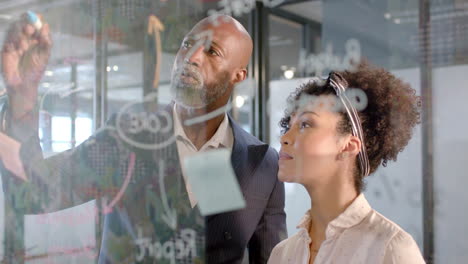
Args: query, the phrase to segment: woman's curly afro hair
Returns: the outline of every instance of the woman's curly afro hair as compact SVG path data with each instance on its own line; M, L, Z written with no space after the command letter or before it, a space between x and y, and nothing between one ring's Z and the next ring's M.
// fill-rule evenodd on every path
M348 83L350 88L360 89L367 95L367 107L359 113L364 134L365 145L370 165L370 173L375 172L381 163L385 167L389 160L396 161L398 155L407 145L413 133L413 129L420 121L420 97L416 96L415 90L386 70L372 66L368 62L363 62L351 71L338 72ZM311 81L299 87L299 88L289 96L288 101L289 105L296 105L302 94L319 96L324 95L336 95L332 87L316 81ZM351 133L351 123L346 113L341 112L342 120L337 127L338 133ZM357 158L354 175L355 188L359 193L364 189L362 174L359 167ZM285 115L280 122L283 131L287 130L291 116L296 109L290 108L285 111Z

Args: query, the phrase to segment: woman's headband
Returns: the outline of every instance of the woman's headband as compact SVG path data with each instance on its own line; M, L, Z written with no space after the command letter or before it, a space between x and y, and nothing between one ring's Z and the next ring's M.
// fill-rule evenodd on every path
M345 91L348 87L348 82L339 74L335 72L330 72L327 80L327 84L331 86L335 90L336 94L341 101L343 106L347 113L351 122L352 128L352 134L360 139L361 143L361 150L358 155L361 171L364 177L369 175L370 171L370 167L365 145L364 136L362 128L361 121L355 108L349 99L346 95Z

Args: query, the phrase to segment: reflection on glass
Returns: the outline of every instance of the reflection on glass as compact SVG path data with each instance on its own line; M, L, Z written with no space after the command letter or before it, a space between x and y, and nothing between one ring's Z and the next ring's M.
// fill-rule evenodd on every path
M270 52L269 60L270 78L271 80L286 79L291 79L301 74L298 67L299 55L302 48L302 25L274 15L269 15L269 28L270 34L268 43Z
M1 1L0 6L0 39L2 44L9 37L9 26L20 18L26 8L42 15L42 20L50 26L53 48L40 82L37 86L38 142L30 142L29 146L40 146L42 153L33 148L21 150L23 154L37 153L32 158L52 157L55 167L42 179L35 180L26 188L16 186L17 178L10 178L7 171L1 171L0 216L0 260L22 263L73 262L86 263L97 261L101 245L139 259L154 255L167 260L181 250L170 251L195 240L192 231L182 228L175 232L162 229L175 218L171 210L179 201L162 201L159 180L141 182L141 177L150 177L159 171L158 162L145 164L163 145L175 143L175 137L162 138L141 137L135 132L150 133L161 130L173 119L156 108L172 103L171 76L173 65L184 37L199 20L209 14L226 13L233 15L249 30L255 41L268 47L268 65L259 65L256 56L252 57L247 80L236 85L230 100L232 107L229 114L248 134L268 117L270 145L278 151L280 134L278 123L286 106L285 98L297 87L316 75L327 74L330 69L322 66L342 64L348 41L356 40L360 48L360 57L389 70L398 77L409 83L433 110L433 146L435 185L435 215L431 218L435 223L435 258L437 263L464 263L468 258L468 244L464 236L468 227L461 219L467 218L461 205L468 200L465 190L468 140L463 116L468 116L466 80L468 57L468 4L464 1L422 1L430 4L430 34L421 34L419 1L253 1L151 0L77 1L25 1ZM365 193L372 206L413 235L420 248L430 234L423 234L423 175L423 126L418 126L406 150L399 155L398 162L381 168L368 179ZM285 184L288 234L295 234L298 221L310 204L307 193L300 185ZM429 40L433 97L428 99L421 89L422 40ZM166 234L162 240L147 236L146 216L153 218L161 210L166 217L155 225ZM261 98L269 111L257 117L255 99L263 84L256 83L260 76L266 76L269 98ZM127 139L118 147L129 151L119 152L110 137L95 146L95 131ZM167 178L165 193L186 192L184 181ZM64 224L82 213L87 216L80 228ZM0 104L4 103L8 93L3 74L0 78ZM257 21L268 21L268 36L254 30ZM66 155L87 157L86 162L64 160L61 152L72 149ZM219 234L219 240L230 241L237 238L235 233L226 231ZM265 199L263 193L251 190L244 196L259 200ZM31 189L40 190L44 197L33 196ZM215 222L217 226L235 225L227 221ZM62 178L59 170L74 176ZM197 237L196 244L205 244L203 238ZM128 229L129 222L142 225ZM112 240L99 239L111 233ZM127 186L125 195L121 196L122 186ZM136 204L145 204L142 208L134 209ZM184 252L194 254L188 246ZM172 173L180 167L168 168ZM50 199L42 204L36 200ZM127 197L127 192L138 195ZM143 145L148 149L137 149Z
M228 17L208 18L192 30L201 34L187 34L197 22L211 10L235 8L226 2L167 1L80 1L61 3L46 1L31 6L43 25L37 27L22 14L21 6L15 6L17 12L8 19L14 30L4 36L8 45L17 33L30 46L52 50L51 55L38 49L25 49L27 53L43 59L37 62L21 52L6 52L2 56L17 59L4 65L9 101L3 108L7 124L2 127L1 141L12 148L2 152L2 161L7 161L1 175L4 194L4 248L2 257L6 262L33 263L52 262L161 263L205 263L205 258L222 262L241 261L247 248L253 260L266 259L271 248L285 236L283 213L269 219L265 200L277 201L278 210L282 210L282 187L276 180L274 152L242 129L251 130L251 103L255 95L253 80L242 82L246 77L252 40L240 23ZM205 231L205 215L198 209L196 197L206 193L200 186L210 186L204 176L208 173L220 180L226 174L211 172L201 163L200 179L193 183L193 193L182 166L185 156L217 148L229 149L216 171L234 171L229 186L221 184L223 196L237 190L237 204L229 198L209 214L217 213ZM232 102L232 115L210 115L228 102ZM256 194L248 195L251 187L243 179L257 178ZM8 71L20 70L21 83L16 86ZM219 241L232 239L237 248L227 244L218 249ZM255 6L244 6L239 14L248 15ZM258 226L271 225L266 235ZM3 152L14 155L12 160L7 160ZM25 78L40 76L30 84ZM203 49L197 48L198 42L208 44ZM259 207L253 212L245 207ZM183 38L194 40L187 45ZM246 223L239 220L245 218L252 219ZM261 149L261 154L248 153ZM179 146L184 139L188 146ZM15 51L22 48L13 45ZM211 200L223 197L207 197Z

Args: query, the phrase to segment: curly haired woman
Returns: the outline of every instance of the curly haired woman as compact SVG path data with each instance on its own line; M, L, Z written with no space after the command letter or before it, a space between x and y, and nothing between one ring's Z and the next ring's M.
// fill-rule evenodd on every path
M380 164L386 165L389 160L396 160L397 156L409 142L413 129L419 122L419 108L420 102L413 89L384 69L377 69L363 63L359 65L355 71L347 71L339 73L332 72L326 81L312 81L304 85L289 97L290 108L280 123L284 130L281 139L281 146L278 176L281 181L299 183L305 187L311 199L311 207L299 224L299 232L278 244L274 249L269 260L270 264L283 263L425 263L418 248L412 237L397 225L371 208L363 193L363 178L376 171ZM355 90L348 87L358 88L361 94L358 100Z

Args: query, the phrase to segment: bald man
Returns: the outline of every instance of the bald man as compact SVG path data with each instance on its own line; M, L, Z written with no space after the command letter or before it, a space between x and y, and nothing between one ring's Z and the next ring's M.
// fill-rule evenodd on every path
M18 190L26 187L30 194L21 208L11 207L18 219L24 214L58 210L97 198L102 231L97 238L100 243L98 263L122 263L130 260L139 263L163 262L176 263L243 263L248 252L249 263L266 263L273 246L286 237L284 203L284 185L277 180L277 152L246 132L225 112L188 126L185 121L211 113L223 107L228 103L235 85L246 78L248 65L253 47L251 38L243 26L230 16L209 17L197 23L185 37L175 59L171 78L174 100L170 105L156 110L154 114L170 129L153 134L143 131L133 133L128 137L146 145L162 144L174 138L175 144L153 149L140 148L128 143L115 129L102 130L76 148L48 159L42 158L37 132L37 113L34 109L37 86L49 57L50 43L47 24L37 35L27 24L15 38L14 29L5 42L2 54L3 74L8 90L8 101L2 112L5 134L0 134L0 145L7 146L0 153L5 169L3 182L7 197L13 197ZM193 154L223 147L231 151L231 161L246 202L245 209L202 217L197 206L197 198L187 180L187 170L181 161ZM10 234L6 240L7 252L21 252L21 237ZM19 73L17 69L22 57L30 49L30 71ZM118 121L133 117L131 113L109 120L109 127L116 127ZM124 196L118 200L119 206L109 207L117 196L113 189L124 190ZM207 44L203 39L207 32L213 37ZM18 36L28 41L18 41ZM20 78L28 75L36 78ZM142 106L135 112L146 108ZM18 224L10 220L11 225Z

